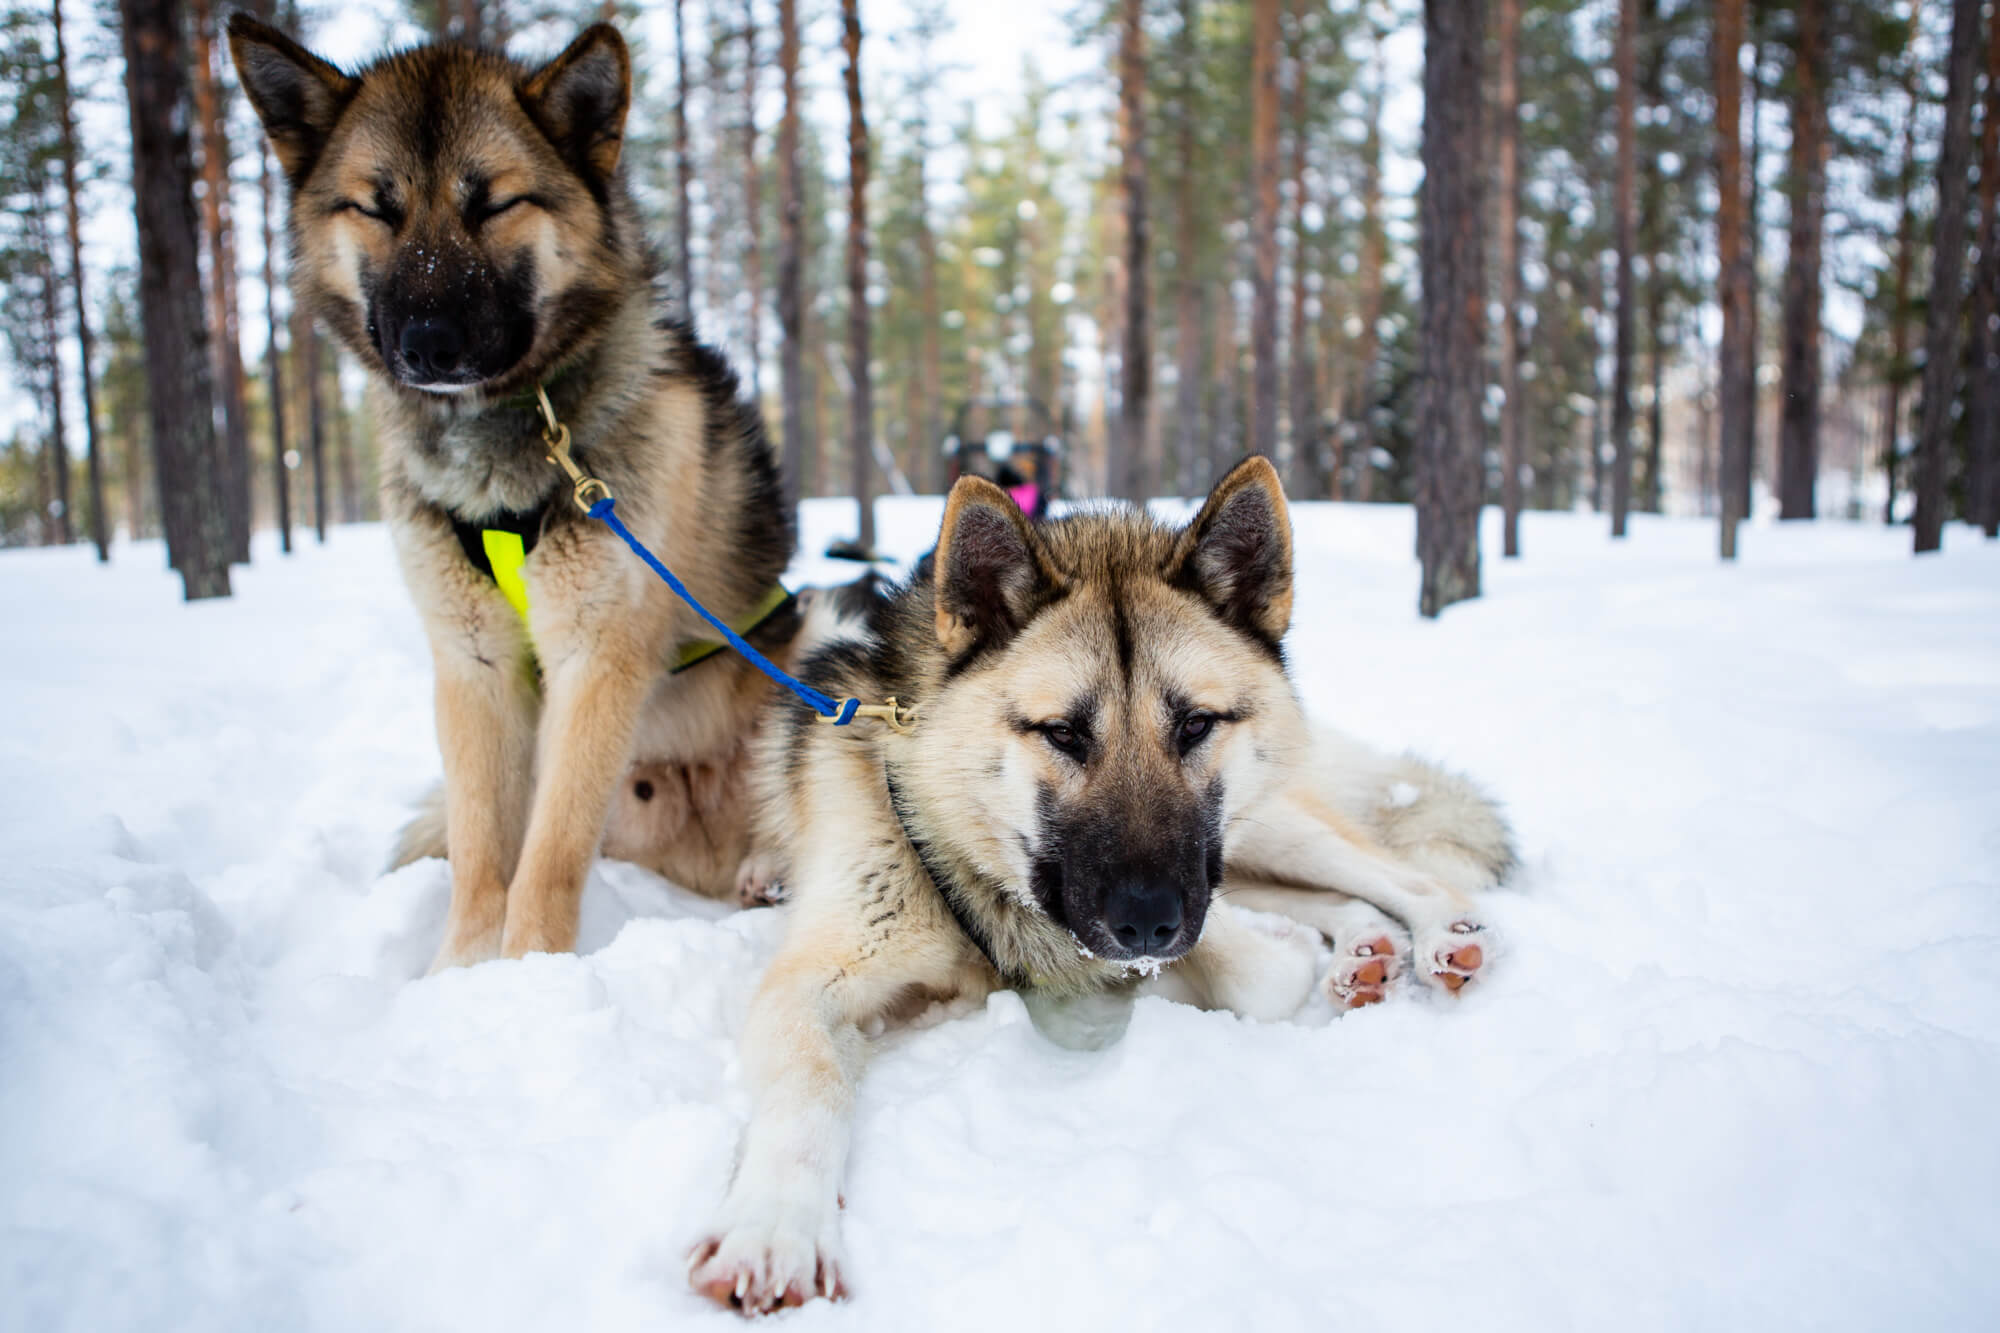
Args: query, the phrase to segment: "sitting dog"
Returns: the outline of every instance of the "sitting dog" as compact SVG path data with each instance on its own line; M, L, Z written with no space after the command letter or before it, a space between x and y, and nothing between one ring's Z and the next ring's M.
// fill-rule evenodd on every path
M941 1005L975 1004L1005 985L1064 997L1127 984L1137 973L1200 1003L1267 1020L1295 1013L1314 985L1316 943L1255 928L1236 906L1280 912L1332 938L1337 958L1326 985L1338 1005L1373 1003L1402 967L1451 992L1473 980L1486 960L1474 900L1512 867L1511 835L1493 804L1468 784L1416 759L1392 759L1305 723L1281 653L1293 599L1291 534L1284 496L1270 463L1254 456L1229 473L1185 530L1173 530L1134 510L1085 513L1034 526L993 483L968 476L950 492L936 549L906 584L883 596L846 597L801 674L832 697L894 698L918 711L908 735L878 724L827 729L793 708L760 740L756 779L760 819L785 882L786 937L755 997L742 1042L756 1103L719 1221L689 1256L694 1287L748 1314L844 1294L838 1214L851 1104L873 1031Z
M350 75L240 13L228 25L234 62L288 180L296 296L366 366L382 455L383 508L433 652L444 787L405 833L395 862L449 855L453 891L435 968L574 947L581 890L599 846L701 892L731 893L748 851L747 745L771 688L764 676L731 652L610 531L581 513L544 437L564 422L576 461L615 493L620 517L713 611L781 660L798 618L777 580L795 548L792 519L760 421L722 357L699 343L656 291L654 261L618 169L631 80L627 47L612 27L591 26L552 62L532 69L494 51L437 43L391 55Z

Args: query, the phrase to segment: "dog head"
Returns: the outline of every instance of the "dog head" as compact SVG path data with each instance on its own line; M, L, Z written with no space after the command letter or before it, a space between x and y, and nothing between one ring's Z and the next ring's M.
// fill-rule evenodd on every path
M1095 513L1032 526L1003 490L980 478L964 478L951 491L932 567L936 639L945 657L942 680L920 726L926 798L969 859L996 870L1013 891L1100 958L1123 962L1176 959L1199 939L1209 901L1222 880L1224 836L1233 812L1261 791L1275 755L1297 744L1297 711L1279 649L1291 610L1291 536L1283 492L1268 461L1252 457L1223 479L1189 527L1176 532L1138 513Z
M240 12L228 24L232 58L291 187L295 290L360 359L392 383L416 393L510 392L548 371L577 349L584 331L630 287L638 244L615 179L631 86L626 44L609 25L591 26L556 59L533 71L495 53L439 44L390 55L352 76Z

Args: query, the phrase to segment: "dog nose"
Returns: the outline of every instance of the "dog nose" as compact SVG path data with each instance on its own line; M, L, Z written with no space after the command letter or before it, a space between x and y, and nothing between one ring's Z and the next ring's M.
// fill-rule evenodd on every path
M1180 895L1169 885L1145 882L1131 882L1116 886L1106 899L1105 920L1114 938L1136 955L1155 953L1168 946L1179 931L1182 921Z
M463 334L457 323L447 318L426 317L412 320L405 324L400 335L400 349L403 360L415 375L426 381L440 379L457 370L463 348Z

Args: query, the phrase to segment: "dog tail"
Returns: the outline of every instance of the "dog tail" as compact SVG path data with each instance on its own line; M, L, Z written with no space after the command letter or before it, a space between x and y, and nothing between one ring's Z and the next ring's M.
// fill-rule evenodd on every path
M1419 756L1382 754L1331 728L1319 728L1315 736L1318 752L1343 806L1358 816L1380 842L1399 856L1467 892L1480 892L1504 882L1518 865L1514 834L1498 803L1474 781Z
M445 793L442 781L432 787L419 801L416 811L400 832L387 871L393 871L426 858L446 858L448 854Z

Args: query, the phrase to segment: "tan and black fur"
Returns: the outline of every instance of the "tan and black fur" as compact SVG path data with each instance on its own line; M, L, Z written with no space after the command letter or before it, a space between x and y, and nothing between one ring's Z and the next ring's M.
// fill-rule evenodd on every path
M910 735L874 724L834 731L791 717L766 731L756 769L761 821L772 838L764 873L785 880L786 937L751 1006L743 1052L756 1103L721 1218L689 1256L695 1287L748 1314L843 1291L837 1211L849 1111L871 1034L883 1023L943 1006L975 1004L1004 984L1071 994L1134 983L1253 1017L1291 1015L1313 989L1319 942L1308 930L1273 931L1236 908L1276 911L1332 939L1336 959L1325 986L1342 1007L1375 1002L1402 967L1443 991L1459 991L1486 963L1475 899L1512 866L1511 836L1493 804L1469 784L1419 760L1382 756L1338 734L1309 728L1285 672L1282 647L1293 604L1291 536L1284 498L1271 465L1253 457L1228 474L1187 528L1173 529L1132 510L1086 513L1035 526L989 481L963 478L949 495L936 550L901 589L832 606L834 626L801 667L808 681L836 696L893 697L920 710Z
M729 367L666 308L618 163L631 82L626 46L612 27L593 25L552 62L532 69L495 52L439 43L391 55L350 75L238 14L229 24L233 58L291 186L292 276L296 296L371 372L370 397L383 453L383 508L434 654L437 723L445 774L442 798L407 831L397 857L449 854L452 906L436 967L573 947L584 875L600 845L700 891L729 893L749 848L743 748L769 690L764 678L732 654L672 675L680 648L708 631L612 534L578 512L543 443L532 390L545 384L581 466L611 487L620 517L722 618L739 621L776 583L795 541L769 446ZM530 603L527 627L478 566L462 531L512 523L534 538L524 571ZM756 641L781 655L798 621L789 609L765 623Z

